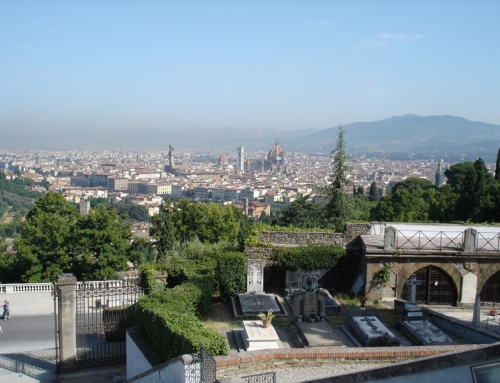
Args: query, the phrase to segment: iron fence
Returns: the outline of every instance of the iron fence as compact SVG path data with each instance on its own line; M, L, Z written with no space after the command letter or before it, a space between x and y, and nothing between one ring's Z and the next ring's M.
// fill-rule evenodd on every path
M481 305L484 306L494 306L498 303L500 302L500 286L496 284L492 284L494 285L484 285L480 293Z
M197 355L196 354L192 354L193 358L193 360L189 365L185 366L185 383L200 383L202 380L201 370L202 368L201 358Z
M397 242L396 249L427 250L463 250L464 232L449 232L441 231L432 233L421 231L404 232L400 230L397 230Z
M76 336L77 362L80 367L89 367L94 366L126 363L126 358L126 328L135 325L134 311L136 302L143 293L142 288L127 281L101 281L99 282L79 282L76 286Z
M486 236L479 232L476 234L478 235L477 246L476 250L479 251L483 250L484 251L500 251L500 233L497 234L490 238Z
M200 345L201 369L201 376L202 378L201 383L212 383L216 382L216 362L209 352L205 349L203 345Z
M241 380L246 383L276 383L276 373L274 372L265 372L267 373L262 373L253 375L245 376L241 377Z

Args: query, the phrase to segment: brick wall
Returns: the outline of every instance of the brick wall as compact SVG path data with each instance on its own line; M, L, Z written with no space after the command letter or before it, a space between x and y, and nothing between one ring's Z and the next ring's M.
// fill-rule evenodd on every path
M481 345L452 345L448 346L384 347L362 348L324 347L284 349L269 349L235 354L226 356L215 356L218 378L237 375L244 375L269 370L292 367L305 367L341 364L348 363L380 363L385 362L394 363L452 352L474 349Z

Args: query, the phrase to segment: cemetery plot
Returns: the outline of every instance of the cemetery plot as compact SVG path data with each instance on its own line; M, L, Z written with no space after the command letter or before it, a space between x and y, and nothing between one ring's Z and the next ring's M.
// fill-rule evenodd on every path
M401 329L405 335L415 343L419 345L445 345L456 344L449 336L427 320L414 320L410 321L400 321Z
M386 326L375 316L366 316L362 317L351 317L348 321L349 330L351 330L363 346L371 347L390 346L399 346L401 343L392 332L388 330Z
M260 321L242 321L243 333L243 340L245 344L246 351L252 351L264 349L275 349L280 348L280 341L278 335L272 325L265 329Z

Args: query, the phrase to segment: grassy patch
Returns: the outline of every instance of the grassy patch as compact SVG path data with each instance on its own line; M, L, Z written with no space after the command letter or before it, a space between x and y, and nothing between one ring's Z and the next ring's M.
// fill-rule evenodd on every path
M361 305L359 300L356 296L349 294L343 293L341 293L336 296L337 298L342 304L348 308L359 308Z
M225 302L219 301L214 303L214 309L207 319L203 322L207 328L219 332L219 333L229 331L233 329L241 327L241 319L234 318L233 309L232 310L231 300Z

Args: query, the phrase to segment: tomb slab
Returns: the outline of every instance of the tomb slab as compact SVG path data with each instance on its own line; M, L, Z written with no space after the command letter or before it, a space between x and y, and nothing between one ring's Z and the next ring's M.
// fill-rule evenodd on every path
M428 320L412 320L410 321L400 321L402 332L410 339L418 345L451 345L456 343L445 333Z
M279 343L279 336L271 323L269 327L264 328L261 321L242 321L243 333L243 339L247 351L252 351L264 349L276 349L280 348Z
M256 314L260 312L267 313L268 309L272 309L274 313L281 313L281 310L278 304L274 295L261 293L261 294L248 293L246 294L239 294L238 296L242 312L245 315Z
M361 317L349 317L348 324L349 328L360 342L364 346L369 347L392 346L399 346L401 343L393 333L387 329L387 328L376 316L367 316Z

